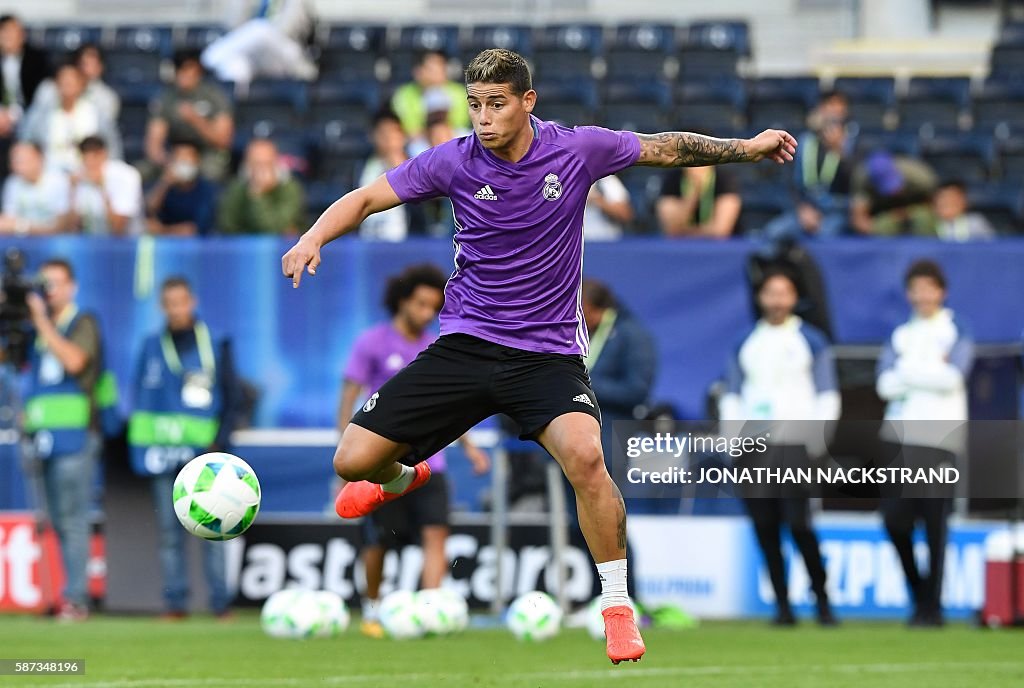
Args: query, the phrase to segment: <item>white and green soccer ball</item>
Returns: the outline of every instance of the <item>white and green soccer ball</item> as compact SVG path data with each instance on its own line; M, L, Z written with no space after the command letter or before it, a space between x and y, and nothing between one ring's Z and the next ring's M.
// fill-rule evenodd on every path
M321 617L321 623L315 635L323 637L332 637L343 633L348 627L350 623L350 613L343 599L335 592L322 590L313 593L320 609Z
M442 603L449 625L448 633L457 633L463 631L468 627L470 619L468 603L464 597L450 588L442 588L437 591L442 599Z
M387 594L381 601L379 609L380 622L385 631L390 637L403 640L421 637L425 634L427 630L420 616L420 605L417 600L417 594L404 589Z
M562 618L562 611L553 598L545 592L533 591L520 596L513 601L508 610L506 618L507 627L517 639L527 641L541 641L549 639L557 635L560 629Z
M261 626L265 633L275 638L302 639L320 635L330 635L325 630L325 626L329 627L329 621L326 617L318 592L291 588L274 592L265 602L261 612Z
M173 506L178 519L190 534L209 540L229 540L243 533L254 521L258 512L261 498L261 489L253 469L241 458L228 453L214 452L201 455L193 459L182 468L176 477L173 488Z
M451 598L440 589L428 589L417 592L415 596L417 608L417 615L426 635L445 635L457 631L455 615L458 610L453 606Z
M598 596L588 606L586 612L586 628L590 636L597 640L604 640L606 636L605 633L605 624L603 615L601 611L601 600ZM639 620L638 611L634 603L630 599L630 606L633 612L635 620Z

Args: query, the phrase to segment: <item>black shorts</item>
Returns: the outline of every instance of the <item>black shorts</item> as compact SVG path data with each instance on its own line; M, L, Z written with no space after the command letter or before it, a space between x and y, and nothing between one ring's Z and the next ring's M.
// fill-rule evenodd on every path
M574 411L589 414L600 422L600 412L582 356L531 352L493 343L465 334L449 334L439 338L380 388L353 417L351 422L393 441L411 445L413 462L424 460L448 445L487 417L503 413L512 418L520 428L520 438L536 440L540 432L556 417Z
M364 542L369 545L380 545L389 550L417 542L419 538L419 529L426 526L449 526L449 490L447 478L443 473L435 473L424 486L398 499L381 506L364 520Z

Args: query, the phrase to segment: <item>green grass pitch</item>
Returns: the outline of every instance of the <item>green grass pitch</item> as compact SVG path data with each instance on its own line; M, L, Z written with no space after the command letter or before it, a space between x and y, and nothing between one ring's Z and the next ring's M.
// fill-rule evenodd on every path
M55 688L130 688L378 686L392 688L513 686L517 688L623 686L642 688L669 686L874 688L880 686L947 688L973 686L996 688L1024 685L1024 634L1015 630L988 631L954 623L943 630L909 630L897 624L849 622L836 629L820 629L808 622L795 629L772 629L762 622L708 623L697 629L684 631L646 630L648 653L641 663L611 666L603 653L603 645L579 630L565 630L554 640L539 644L518 643L504 629L471 630L458 636L399 642L364 638L353 628L339 638L302 641L273 640L261 634L256 616L245 612L228 624L198 617L177 624L148 619L95 616L83 625L60 625L38 618L0 617L0 658L85 659L85 676L0 677L0 686L46 685Z

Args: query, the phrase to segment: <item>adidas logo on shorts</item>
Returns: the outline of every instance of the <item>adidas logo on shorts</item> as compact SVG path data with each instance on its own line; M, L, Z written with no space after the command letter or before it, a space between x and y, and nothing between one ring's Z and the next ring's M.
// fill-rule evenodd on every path
M583 403L593 408L595 407L593 403L587 394L579 394L573 398L573 401Z

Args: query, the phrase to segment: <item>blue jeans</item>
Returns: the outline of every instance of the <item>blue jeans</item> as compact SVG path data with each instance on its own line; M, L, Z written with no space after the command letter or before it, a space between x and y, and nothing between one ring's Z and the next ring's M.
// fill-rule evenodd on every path
M762 230L762 236L771 241L809 239L807 238L828 239L835 238L844 235L847 220L846 212L835 211L823 212L820 226L817 234L809 234L805 232L799 221L797 212L793 210L782 214L768 222Z
M42 473L49 517L58 537L66 577L63 598L66 602L85 607L88 601L87 580L87 569L90 547L91 525L90 513L94 487L95 468L101 444L98 437L91 435L80 453L52 457L42 461Z
M186 612L189 593L184 539L188 534L178 520L174 512L172 495L175 473L151 477L159 534L159 553L163 579L163 592L167 610L173 612ZM226 582L226 555L222 542L202 541L204 572L210 594L210 608L215 614L226 611L230 602Z

